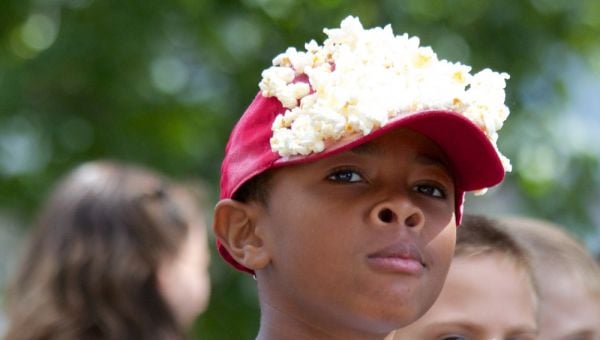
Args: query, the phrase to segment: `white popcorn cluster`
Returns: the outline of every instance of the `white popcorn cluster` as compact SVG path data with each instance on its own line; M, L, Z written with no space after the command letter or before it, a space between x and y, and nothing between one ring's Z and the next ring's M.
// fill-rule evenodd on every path
M365 135L382 126L398 115L405 115L424 110L441 109L453 111L463 115L479 126L495 147L498 136L497 132L510 113L505 104L505 81L510 75L486 69L471 76L469 66L438 59L431 47L422 47L418 38L405 35L395 36L390 25L365 30L357 17L350 17L343 20L340 28L323 30L328 37L320 47L314 40L305 45L306 51L298 51L293 47L273 59L273 66L262 72L263 78L259 85L264 96L277 98L287 110L275 119L272 127L273 135L270 141L272 150L283 156L305 155L323 151L328 143L356 134ZM509 160L501 154L496 148L506 171L511 169Z

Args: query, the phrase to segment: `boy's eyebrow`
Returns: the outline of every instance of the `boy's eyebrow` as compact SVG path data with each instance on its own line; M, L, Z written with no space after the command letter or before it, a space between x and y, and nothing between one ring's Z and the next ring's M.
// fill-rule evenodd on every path
M418 163L425 166L432 166L439 169L446 175L451 179L454 179L454 176L448 163L445 159L437 156L424 154L421 154L416 157L417 164Z
M436 156L425 154L421 154L416 157L416 161L421 164L426 165L432 165L441 167L447 170L448 168L447 162L445 161L441 158Z
M432 155L428 154L419 154L415 159L419 164L426 165L436 166L440 168L446 172L450 175L450 170L447 161L437 156ZM379 155L383 154L383 150L376 144L370 143L366 143L357 146L349 150L351 152L360 155Z
M361 155L378 155L383 153L380 147L379 148L376 144L370 143L365 143L360 145L359 145L351 149L350 148L350 152L355 153Z

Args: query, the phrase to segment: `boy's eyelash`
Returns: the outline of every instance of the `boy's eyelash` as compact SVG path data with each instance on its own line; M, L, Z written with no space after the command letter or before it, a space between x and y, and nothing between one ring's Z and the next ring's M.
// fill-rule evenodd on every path
M413 190L416 192L428 195L432 197L440 199L444 199L447 198L447 190L444 186L437 183L433 183L428 182L424 183L416 184ZM439 191L439 197L435 194L423 191L422 188L427 188L428 190Z
M468 334L468 332L457 330L459 331L446 331L442 332L435 336L435 340L467 340L471 338L471 335Z
M440 338L438 339L443 340L457 340L455 339L462 340L466 340L467 338L466 336L458 335L447 335Z
M331 170L328 174L326 178L330 181L341 183L352 183L366 180L361 171L353 167L344 166L344 167L335 168ZM354 174L360 177L359 180L354 181L350 180L353 178L348 179L334 178L343 174L350 175Z

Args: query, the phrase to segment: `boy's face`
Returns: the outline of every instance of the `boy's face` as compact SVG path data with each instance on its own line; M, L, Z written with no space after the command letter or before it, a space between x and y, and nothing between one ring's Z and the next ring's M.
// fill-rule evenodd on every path
M414 323L405 328L398 330L393 337L394 340L423 340L456 339L489 340L488 339L506 340L510 339L527 340L535 339L536 322L535 293L524 269L516 265L514 261L501 254L489 254L476 256L454 258L443 289L438 299L428 312Z
M413 321L428 309L440 291L449 267L455 245L454 190L453 179L443 161L444 155L434 143L421 135L406 129L398 129L355 149L314 162L275 170L269 184L268 203L256 218L257 225L265 228L264 240L272 261L257 273L262 301L307 325L343 336L345 331L384 333Z

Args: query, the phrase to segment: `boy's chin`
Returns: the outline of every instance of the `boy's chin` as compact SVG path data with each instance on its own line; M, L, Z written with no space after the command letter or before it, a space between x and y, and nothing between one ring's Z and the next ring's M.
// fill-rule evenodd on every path
M392 339L385 336L387 336L395 330L405 327L414 322L423 315L424 315L428 308L420 307L411 308L405 308L407 307L395 308L394 310L382 311L381 314L371 316L371 320L366 322L367 324L371 324L366 327L370 328L372 333L376 333L381 335L381 338Z

